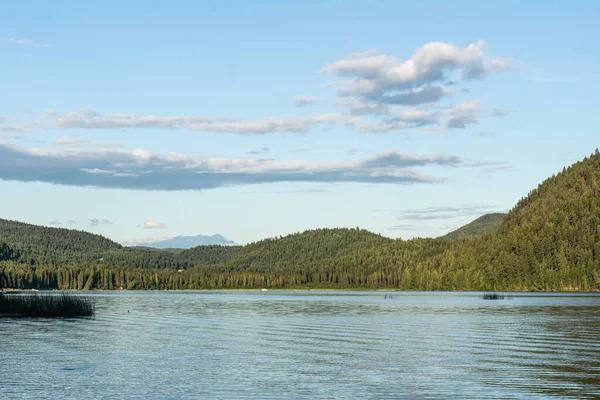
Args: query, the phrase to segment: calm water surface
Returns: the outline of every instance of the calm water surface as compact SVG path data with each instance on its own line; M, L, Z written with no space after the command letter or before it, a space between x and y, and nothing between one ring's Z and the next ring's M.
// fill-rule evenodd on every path
M298 399L503 398L600 398L600 296L529 296L497 301L483 300L478 293L394 293L394 298L385 298L385 292L361 292L246 291L240 292L160 292L94 293L98 311L93 319L26 319L0 318L0 398L5 399L219 399L242 398L269 399L292 398Z

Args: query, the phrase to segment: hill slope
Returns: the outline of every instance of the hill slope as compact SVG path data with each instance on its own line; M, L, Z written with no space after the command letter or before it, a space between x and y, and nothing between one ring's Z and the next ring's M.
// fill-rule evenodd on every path
M402 270L417 265L421 261L442 253L449 245L447 241L432 239L416 239L408 241L390 239L365 230L337 228L311 230L282 237L263 240L243 247L236 255L226 262L202 269L203 279L219 276L226 280L219 283L225 287L229 284L239 288L240 282L246 287L270 286L275 287L353 287L358 288L397 287L401 285Z
M31 265L61 265L100 264L110 266L125 266L135 268L186 268L189 264L180 261L170 252L147 249L141 249L125 248L119 244L103 236L83 231L61 228L46 227L14 221L0 219L0 242L5 242L17 255L12 257L12 260Z
M600 290L600 154L597 150L593 155L565 169L560 173L546 180L533 190L513 208L496 232L458 245L455 250L444 254L443 265L454 270L461 269L465 275L465 286L484 289L493 288L531 289L536 290ZM460 287L459 282L454 281L452 287Z
M494 232L498 229L508 214L502 213L489 213L491 214L486 214L463 226L439 238L449 240L455 240L468 238Z
M278 265L293 265L322 262L326 260L339 258L355 252L362 252L372 248L378 247L393 243L394 240L365 230L337 228L339 229L317 229L293 234L278 238L272 238L249 244L243 247L238 255L234 260L237 266L245 269L253 267L262 267Z
M48 261L67 261L75 259L81 259L83 255L91 255L82 258L88 259L92 257L101 257L101 254L108 251L122 249L121 245L105 237L87 232L68 229L44 227L10 220L0 219L0 240L19 251L23 259L36 259L41 262Z

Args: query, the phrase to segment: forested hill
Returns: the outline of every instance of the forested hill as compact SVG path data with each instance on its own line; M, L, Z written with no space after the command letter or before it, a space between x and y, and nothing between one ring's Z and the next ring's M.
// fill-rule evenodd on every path
M40 262L54 260L63 262L73 258L79 259L83 254L100 256L103 252L120 249L121 245L103 236L82 231L60 228L46 227L8 220L0 219L0 242L4 242L14 249L18 250L24 259L36 259Z
M0 239L6 242L20 247L23 246L34 248L36 247L44 251L67 248L73 251L89 251L117 249L122 248L121 245L103 236L83 231L61 228L47 227L3 219L0 219Z
M394 240L365 230L337 228L338 229L317 229L293 234L278 238L272 238L249 244L243 247L234 260L237 265L245 268L254 266L273 265L277 264L284 265L292 265L322 262L329 259L337 259L355 253L364 253L373 248L379 248L392 244Z
M468 232L467 237L431 239L394 240L361 229L319 229L261 241L243 246L201 246L177 253L155 250L125 248L100 236L73 231L39 227L2 220L0 234L0 286L75 289L89 288L172 289L271 288L388 288L414 290L600 290L600 153L597 152L546 180L519 202L508 214L496 230L477 236L469 235L492 229L490 221L475 221L458 231Z
M558 174L546 180L533 190L512 209L497 231L489 235L457 244L453 251L446 252L440 261L442 268L448 267L452 270L464 272L465 287L488 288L507 288L537 290L551 290L558 288L565 290L600 290L600 154L597 149L593 155L567 168Z
M12 260L24 264L40 266L46 265L53 266L76 265L96 265L119 266L135 268L186 268L188 264L178 259L173 253L144 249L127 248L103 236L83 231L61 228L46 227L14 221L0 219L0 243L4 243L10 247L13 253Z
M507 214L503 213L489 213L491 214L486 214L463 226L458 229L447 234L441 237L443 239L450 240L463 239L481 235L488 233L495 232L506 218Z

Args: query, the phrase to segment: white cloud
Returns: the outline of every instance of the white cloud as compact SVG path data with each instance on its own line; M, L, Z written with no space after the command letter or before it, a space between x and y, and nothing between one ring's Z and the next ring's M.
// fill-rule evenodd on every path
M34 44L33 40L25 38L10 38L5 42L9 43L14 44L31 46Z
M134 128L179 129L220 133L228 133L253 135L272 133L302 133L307 132L315 126L332 124L338 122L352 123L352 118L333 113L304 116L291 116L264 118L256 121L244 121L229 117L182 116L162 117L153 115L121 114L111 114L105 115L93 110L85 109L63 115L57 113L50 122L50 126L55 129L111 129Z
M79 169L83 172L84 172L92 174L113 174L117 172L113 170L107 170L96 168L83 168Z
M486 41L477 41L462 49L452 44L443 42L430 42L418 49L408 60L401 62L394 57L375 50L352 54L325 67L317 72L321 74L330 73L338 76L355 78L344 83L341 91L345 94L370 94L377 93L382 94L392 90L403 90L421 87L432 82L447 80L453 72L458 74L453 78L478 79L490 74L501 72L511 67L511 60L492 59L488 61L484 58L484 50L487 45Z
M490 112L490 116L498 117L500 116L504 116L508 115L512 113L512 110L505 109L499 108L495 107L497 108L493 108Z
M408 224L399 224L389 227L388 229L392 230L405 231L409 230L410 231L418 229L416 227L416 226Z
M0 134L0 139L11 140L18 140L23 138L23 135L19 134L2 134L1 136Z
M55 220L51 220L49 224L55 226L61 226L63 225L61 221Z
M498 208L496 206L471 204L472 205L463 205L444 207L431 207L420 209L410 209L401 211L398 220L416 221L419 220L446 220L456 218L481 215L492 212L498 212Z
M92 129L96 130L132 128L179 129L219 133L228 133L246 135L257 135L273 133L304 133L319 127L323 128L338 124L364 132L384 132L422 127L428 125L439 125L443 123L446 128L460 129L477 122L480 118L488 116L503 116L509 114L510 110L495 108L488 110L481 109L481 100L474 100L444 109L437 104L420 107L409 107L383 103L379 101L356 98L342 98L335 101L334 105L349 108L349 113L331 113L271 118L265 118L255 121L236 121L230 117L174 116L170 117L146 116L134 114L111 114L105 115L90 109L83 109L63 115L53 110L48 110L43 113L31 125L9 125L0 119L0 132L15 134L42 129L66 130L71 129ZM54 142L56 146L84 148L103 148L107 149L124 147L119 143L106 143L77 138L65 137ZM377 115L385 118L375 122L363 119L360 115Z
M284 182L320 182L324 183L345 182L401 184L442 182L443 179L420 172L417 168L426 166L455 167L465 165L459 157L448 155L406 154L389 151L353 161L340 161L336 162L194 156L180 153L155 153L142 149L129 150L121 149L99 149L93 150L79 149L16 147L9 144L0 144L0 179L33 182L37 181L68 185L145 190L199 190L226 186Z
M35 127L31 126L26 126L10 124L7 124L2 121L0 121L0 132L9 133L21 133L29 131L33 129Z
M84 148L82 147L103 148L120 148L125 147L120 143L109 143L97 142L83 139L75 138L62 138L54 142L55 145L60 146L68 146L77 147Z
M355 115L359 116L364 115L387 115L391 113L392 109L389 105L378 102L372 101L368 101L364 99L352 97L345 97L343 98L339 98L332 102L332 105L344 107L348 108L351 115Z
M246 152L246 154L257 155L261 155L266 154L270 152L270 149L267 145L263 146L259 149L251 150Z
M89 142L87 140L81 139L67 138L63 138L56 141L55 142L56 145L63 146L67 146L76 145Z
M469 125L478 123L481 118L488 117L499 117L509 115L513 111L499 108L483 109L481 100L474 100L472 101L465 102L449 108L441 113L447 116L446 128L463 129Z
M404 91L389 93L377 93L367 96L365 98L385 104L389 104L409 106L415 106L423 104L427 104L436 102L445 97L454 94L454 91L437 84L430 84L414 89Z
M149 221L145 221L142 226L143 226L144 229L166 229L168 228L167 224L158 222L151 220L147 220Z
M349 125L356 123L358 119L352 116L338 113L329 113L300 116L291 116L269 117L253 121L242 120L231 117L186 116L170 116L164 117L153 115L123 114L104 114L88 108L84 108L66 114L62 114L54 110L48 110L41 114L31 125L9 125L0 120L0 132L13 133L44 129L62 130L73 129L92 129L96 130L138 128L178 130L178 129L195 131L249 135L258 135L272 133L305 133L316 127L322 127L338 123ZM81 139L63 138L55 144L60 145L85 145L89 147L99 147L108 145L95 142L88 142ZM113 147L117 144L109 144Z
M426 111L419 109L409 109L394 115L389 115L387 119L373 123L369 122L363 122L357 125L359 130L365 132L378 133L418 128L433 125L443 125L443 131L447 129L464 129L469 125L478 123L481 118L488 116L499 116L498 109L489 110L483 109L481 100L472 100L445 108L440 109L433 111Z
M318 97L308 96L292 96L292 98L291 98L294 103L295 107L304 107L316 104L319 100L319 98Z
M470 101L456 105L442 112L449 117L446 123L446 128L464 129L468 125L477 123L480 116L481 100L477 100L473 101Z
M112 223L110 220L104 219L94 218L89 220L90 224L90 225L94 226L103 225L112 225Z
M104 115L92 110L79 111L63 115L53 110L46 111L31 125L9 125L0 120L0 132L14 134L43 129L65 130L72 129L90 129L94 130L136 128L147 128L177 130L179 129L197 131L246 135L258 135L274 133L305 133L315 128L324 128L338 124L364 132L384 132L422 127L428 125L440 125L443 121L446 128L462 129L484 117L508 115L512 110L494 108L489 110L481 109L481 100L473 100L443 109L437 103L426 106L412 107L394 105L392 101L383 101L353 97L338 99L332 103L336 106L341 106L349 109L349 113L330 113L301 116L292 116L260 119L256 121L235 121L230 118L215 119L201 116L172 117L145 116L134 114L112 114ZM66 137L56 141L55 145L63 147L115 148L124 147L119 143L106 143ZM363 118L366 115L383 117L380 121L373 122Z
M444 111L438 111L440 101L454 95L455 91L448 87L464 81L484 78L490 75L512 68L514 64L510 59L490 58L485 56L484 52L487 46L486 41L478 41L463 48L444 42L430 42L421 47L408 59L402 61L392 56L376 50L351 54L326 66L317 72L321 74L331 74L343 79L326 85L338 89L338 99L332 103L336 106L345 107L351 115L367 115L385 117L378 121L356 121L352 124L363 132L384 132L415 128L427 125L442 125L446 128L461 129L476 122L483 116L499 116L507 114L507 110L497 109L484 113L480 111L452 109ZM420 110L419 119L407 118L418 107L427 107ZM481 101L475 99L474 104Z

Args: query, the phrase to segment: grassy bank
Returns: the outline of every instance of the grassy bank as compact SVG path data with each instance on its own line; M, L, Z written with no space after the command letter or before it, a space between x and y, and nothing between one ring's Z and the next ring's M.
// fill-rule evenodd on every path
M95 311L95 305L92 299L82 296L76 296L65 294L4 294L0 293L0 316L48 317L82 317L93 316Z

